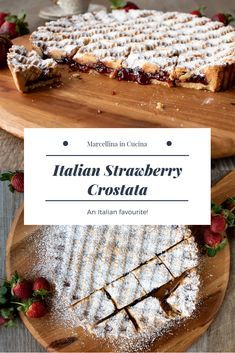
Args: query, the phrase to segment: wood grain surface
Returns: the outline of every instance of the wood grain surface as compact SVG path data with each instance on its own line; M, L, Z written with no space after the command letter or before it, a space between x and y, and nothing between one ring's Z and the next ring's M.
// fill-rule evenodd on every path
M205 332L213 320L223 301L229 278L230 258L230 254L229 245L214 258L202 257L200 268L202 284L200 292L201 303L198 308L195 316L182 324L172 329L171 333L166 335L153 343L152 351L179 352L184 351L191 346L194 341ZM55 322L50 315L40 320L29 320L23 315L22 320L31 333L40 343L45 348L50 351L62 352L99 351L112 351L113 346L107 346L103 340L95 340L90 336L86 336L81 328L77 329L76 335L72 329L62 327L59 322ZM15 269L20 269L23 275L30 273L30 259L37 256L33 244L32 237L38 226L24 226L23 219L23 205L19 210L14 222L8 239L7 248L6 268L8 278ZM235 185L235 172L232 172L218 183L214 187L212 191L212 199L217 202L222 202L226 197L234 195Z
M28 127L45 127L49 128L64 127L78 127L82 128L91 127L174 127L178 128L185 127L210 127L212 131L212 157L216 158L235 155L235 89L224 92L215 93L179 88L169 88L156 85L143 86L128 82L119 82L99 74L80 74L79 78L68 72L67 67L63 68L63 83L59 88L38 90L29 94L20 94L16 89L8 69L2 70L0 78L0 126L5 130L19 137L23 138L23 128ZM28 36L16 39L16 43L29 46ZM157 109L159 101L164 108Z

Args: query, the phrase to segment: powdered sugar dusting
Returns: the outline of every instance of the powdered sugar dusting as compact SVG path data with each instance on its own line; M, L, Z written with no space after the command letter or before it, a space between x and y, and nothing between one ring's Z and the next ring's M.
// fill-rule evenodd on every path
M59 65L52 59L48 59L44 60L38 55L36 51L28 51L24 46L20 46L14 45L10 48L8 55L8 63L14 67L17 70L21 71L28 70L31 68L38 70L40 74L41 74L43 70L56 68Z
M167 300L168 304L170 304L174 311L181 317L189 317L195 309L197 301L198 293L199 281L199 277L196 270L192 270L182 281L178 287L170 296Z
M80 326L88 333L105 339L123 351L132 351L147 350L150 344L184 316L185 310L176 317L169 316L163 309L159 300L151 296L150 292L172 279L171 275L163 264L156 257L158 249L167 253L169 248L173 249L186 241L194 242L187 227L181 226L61 226L47 226L39 229L33 236L33 240L36 251L35 264L31 272L32 276L39 275L48 279L54 287L54 292L51 301L52 317L66 327L75 329ZM185 306L185 298L191 290L186 279L182 283L183 289L177 297L178 302ZM197 295L187 298L187 310L189 310L191 297L193 310L197 301ZM194 294L198 293L199 279L192 289ZM164 281L155 280L158 273ZM159 246L160 239L164 239L164 245ZM164 275L162 278L160 268L164 268ZM144 277L145 270L151 275ZM181 257L179 261L184 262L184 257ZM189 280L194 272L190 272ZM148 282L152 283L150 288Z
M119 59L124 67L135 69L139 68L148 71L148 64L155 64L155 70L165 70L172 74L176 68L176 73L186 69L191 70L190 74L204 74L206 68L213 66L225 66L229 63L235 63L235 54L234 50L235 40L235 29L231 26L225 26L219 22L213 21L205 17L199 18L190 14L175 12L163 12L151 10L125 11L118 10L111 13L103 11L64 18L47 23L32 34L31 38L33 46L49 56L62 58L67 56L72 57L75 53L74 60L82 63L91 61L96 62L104 60L111 63Z

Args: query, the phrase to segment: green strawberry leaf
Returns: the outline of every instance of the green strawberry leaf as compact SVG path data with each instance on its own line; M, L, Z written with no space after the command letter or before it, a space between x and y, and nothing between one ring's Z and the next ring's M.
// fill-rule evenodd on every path
M207 254L209 257L213 257L220 251L224 248L227 243L227 239L225 238L219 245L215 247L211 247L207 245L205 245L205 247Z
M0 177L0 181L10 181L12 177L15 173L9 172L5 173L2 173Z
M17 17L16 15L8 15L6 18L7 21L11 23L17 23L18 18Z
M8 187L10 191L10 192L14 193L15 191L15 190L11 184L9 184Z
M111 3L111 8L115 9L119 8L123 8L126 4L126 1L122 0L112 0L110 1Z
M26 12L23 10L19 12L21 13L18 14L18 21L24 22L26 17Z
M9 293L8 292L8 287L6 286L6 282L4 282L2 286L0 288L0 304L3 305L7 303L7 297Z
M227 209L223 209L225 210L222 210L222 213L225 218L226 218L228 226L231 227L235 225L235 217L234 213Z
M15 271L12 275L10 280L10 284L11 286L19 282L21 278L17 271Z
M204 15L205 17L205 14L207 7L203 5L198 8L198 9L203 17Z
M16 324L13 319L9 320L3 325L7 328L15 327L16 325Z
M3 287L0 287L0 296L2 296L6 294L8 290L5 286L1 286Z
M222 210L223 209L221 205L217 205L216 203L212 202L211 207L212 212L215 214L220 214Z
M5 303L6 305L7 299L3 297L0 297L0 304L4 305Z
M16 30L19 35L25 35L30 33L28 26L28 23L26 22L19 22L21 21L17 22L16 26Z
M206 251L208 256L210 257L214 257L216 254L217 253L216 248L211 247L207 245L205 245Z
M44 289L42 289L34 291L33 296L36 297L41 297L43 299L49 295L50 293L50 292Z
M9 319L12 314L12 312L11 308L4 308L0 310L0 312L1 316L5 319Z

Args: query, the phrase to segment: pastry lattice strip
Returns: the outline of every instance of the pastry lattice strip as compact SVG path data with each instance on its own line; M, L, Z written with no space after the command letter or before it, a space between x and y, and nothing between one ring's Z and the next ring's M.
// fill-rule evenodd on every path
M130 69L135 71L135 75L123 75L119 72L109 73L111 77L136 81L140 83L157 83L172 84L201 89L205 88L213 91L228 87L234 84L235 76L235 52L234 48L235 38L235 29L204 17L198 18L192 15L175 12L164 13L152 10L134 10L127 12L118 10L108 14L103 11L98 13L73 16L69 19L62 19L48 23L31 36L33 46L45 54L56 59L70 58L75 54L74 58L79 64L86 65L97 70L96 63L100 61L106 66L114 70ZM112 45L105 51L99 52L91 43L96 43L103 47L106 40L112 41ZM158 61L157 65L152 65L161 52L162 61ZM172 51L174 60L171 66L167 60L172 58ZM133 63L133 52L139 54ZM147 62L143 66L143 55ZM112 49L118 47L118 53ZM134 64L130 67L125 65L130 63ZM198 60L198 51L200 55L201 61ZM64 35L69 42L63 40ZM105 71L98 68L99 73ZM139 76L145 75L144 79ZM89 55L83 54L89 52Z

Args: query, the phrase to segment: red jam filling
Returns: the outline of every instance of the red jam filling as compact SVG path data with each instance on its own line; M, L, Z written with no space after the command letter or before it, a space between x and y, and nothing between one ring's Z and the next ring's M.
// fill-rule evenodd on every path
M150 84L150 80L149 75L140 70L135 70L123 68L123 69L118 70L117 75L117 79L120 81L130 81L137 82L140 84L145 85Z
M154 74L148 73L146 73L140 69L134 69L136 70L126 68L118 69L120 70L115 70L104 65L103 63L99 62L95 64L89 65L82 65L72 61L70 61L69 64L70 69L73 71L77 70L83 72L88 72L92 69L97 71L99 73L104 74L108 74L115 73L115 77L120 81L129 81L136 82L142 85L146 85L151 83L151 79L155 79L161 81L167 82L170 81L169 78L169 74L163 71L159 71L159 72Z
M58 63L63 64L67 64L71 71L78 71L82 72L87 73L91 70L95 70L99 73L104 74L109 74L114 73L114 77L115 77L120 81L129 81L136 82L142 85L147 85L151 83L151 80L155 80L163 82L167 82L168 84L173 85L174 81L169 78L169 73L163 70L161 70L155 73L146 73L142 70L137 68L135 69L124 68L117 70L108 67L101 62L98 62L94 64L85 64L83 65L76 62L69 58L65 58L61 60L57 60ZM209 84L208 83L205 76L201 75L193 75L185 82L200 83L205 85Z
M146 73L140 69L134 69L136 70L128 69L121 69L120 71L119 69L117 76L119 80L122 80L133 81L143 85L150 84L153 79L164 82L173 83L173 82L169 77L169 73L166 72L162 70L158 71L160 72L152 73Z
M201 75L195 75L195 74L191 76L187 81L188 82L196 83L200 83L206 85L208 84L208 82L205 76Z

